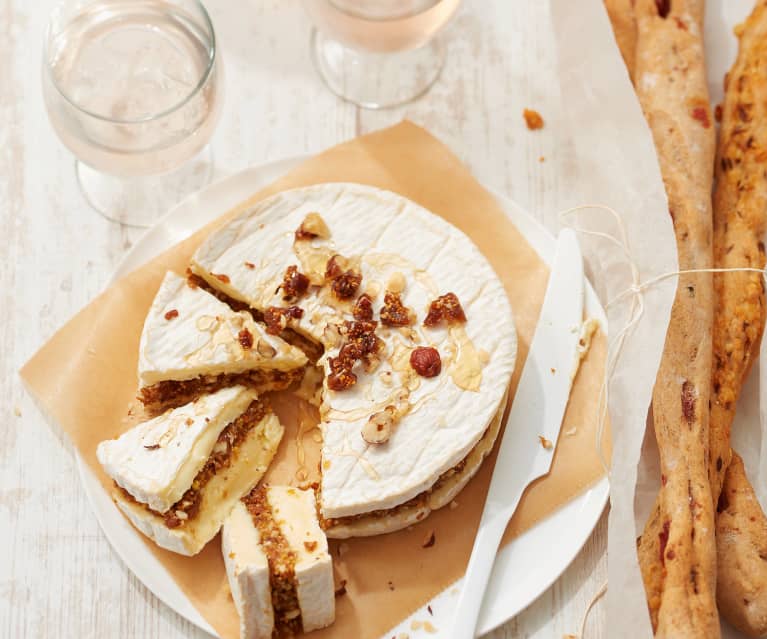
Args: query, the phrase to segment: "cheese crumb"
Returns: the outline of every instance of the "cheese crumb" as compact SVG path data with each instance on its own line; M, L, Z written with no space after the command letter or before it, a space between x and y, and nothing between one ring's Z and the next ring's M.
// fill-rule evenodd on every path
M593 337L599 328L599 322L593 318L589 318L581 325L579 339L576 348L576 355L573 369L570 375L570 380L574 381L581 363L586 356L590 348Z
M577 428L575 427L573 427L569 429L563 432L567 436L574 436L577 432Z
M553 445L551 441L541 435L538 436L538 437L541 444L543 448L547 450L551 450L553 447Z
M417 620L413 620L410 625L411 629L415 631L419 630L422 626L422 622L421 622Z
M427 632L431 634L437 633L437 629L428 620L423 622L423 629Z

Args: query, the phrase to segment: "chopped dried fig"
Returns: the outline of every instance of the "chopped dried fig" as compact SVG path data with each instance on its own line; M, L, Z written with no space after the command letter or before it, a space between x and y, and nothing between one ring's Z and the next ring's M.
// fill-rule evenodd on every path
M329 259L326 265L325 277L329 280L334 280L346 271L349 270L349 264L347 259L340 255L335 254Z
M327 379L329 389L335 391L343 391L356 384L357 377L354 373L347 369L342 368L337 372L331 373Z
M454 293L450 292L439 297L430 304L424 323L425 326L432 327L439 325L443 320L449 325L457 323L464 323L467 321L466 316L458 298Z
M347 300L352 298L357 292L362 281L362 276L358 273L352 270L347 270L336 277L333 281L331 288L335 297L341 300Z
M398 293L387 291L384 298L384 306L381 308L380 315L381 322L385 325L390 326L406 326L412 323L412 317L410 309L404 306Z
M245 350L250 350L253 346L253 336L251 332L247 329L242 329L238 334L238 340L241 346Z
M303 317L304 310L297 306L291 306L286 308L273 306L267 308L264 312L264 321L267 327L267 333L274 335L278 335L287 327L288 319L299 319Z
M365 321L369 321L373 319L373 311L372 300L368 294L362 294L357 300L353 308L353 315L356 320Z
M307 276L299 272L297 266L291 265L286 270L281 287L283 294L283 300L290 301L295 301L305 293L309 287L310 281Z

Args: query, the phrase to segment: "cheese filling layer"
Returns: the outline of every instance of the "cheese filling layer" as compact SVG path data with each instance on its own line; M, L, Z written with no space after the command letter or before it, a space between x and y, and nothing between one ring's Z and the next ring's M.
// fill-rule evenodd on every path
M190 487L184 492L183 496L166 511L161 513L154 510L146 504L142 504L145 509L157 516L162 517L165 525L171 529L183 526L188 522L194 519L199 513L203 492L207 483L219 472L230 467L237 456L239 447L246 438L251 430L257 426L264 418L268 411L268 407L262 400L254 400L246 410L223 430L218 437L211 453L204 465L191 482ZM128 499L135 502L132 496L125 490L121 489L124 496Z
M180 500L210 456L222 431L246 411L256 397L255 393L241 386L227 388L165 413L130 429L115 440L104 441L97 447L97 457L109 476L138 502L159 513L164 513Z

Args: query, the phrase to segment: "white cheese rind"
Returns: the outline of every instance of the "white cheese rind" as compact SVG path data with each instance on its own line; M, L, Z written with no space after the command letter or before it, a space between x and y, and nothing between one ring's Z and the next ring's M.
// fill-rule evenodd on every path
M466 458L466 464L460 472L454 474L430 493L425 501L420 501L412 506L396 508L384 516L368 515L339 523L326 530L327 538L339 539L372 536L394 532L415 524L421 521L432 512L450 503L476 473L484 460L491 451L500 430L506 402L504 398L503 405L492 421L486 432Z
M127 500L118 492L113 495L114 500L135 527L161 547L183 555L191 556L197 554L218 532L233 506L258 483L272 460L283 435L284 429L275 415L268 415L256 426L249 431L248 435L240 445L231 466L224 472L218 473L211 478L202 490L202 500L198 514L182 526L172 529L165 526L162 517L152 513L141 505Z
M404 275L403 303L417 313L416 341L406 339L398 330L380 331L387 345L383 363L373 375L360 372L357 386L342 392L324 391L322 428L323 436L322 514L330 519L395 507L429 488L440 475L457 464L477 444L501 404L514 368L517 346L512 313L501 281L473 243L458 229L412 202L393 193L355 184L325 184L280 193L252 207L207 239L192 258L191 270L229 295L259 309L281 303L274 291L288 265L301 263L293 248L294 233L309 212L318 212L330 229L331 238L310 240L315 249L359 259L363 290L372 285L381 291L374 301L374 315L377 319L387 283L399 274ZM386 445L368 445L360 434L370 415L390 403L405 372L394 370L391 360L400 341L400 349L426 344L438 349L443 359L443 372L436 378L415 380L409 396L410 412L403 417ZM328 319L338 318L345 305L333 303L326 295L314 295L300 301L305 316L289 324L296 330L323 342ZM421 326L430 302L445 292L456 293L469 319L462 330L428 329ZM481 368L481 379L461 380L454 361L460 353L476 355L484 352L489 360ZM328 372L328 358L338 352L330 346L322 363ZM383 383L387 373L393 373L394 385ZM246 259L256 264L254 270L241 266ZM227 274L228 283L222 283L213 274Z
M221 431L244 412L257 397L254 392L240 385L222 390L170 411L130 429L117 439L101 442L97 448L97 457L107 474L136 500L161 513L165 512L182 497L210 455Z
M335 603L332 561L328 551L327 541L317 519L315 496L313 490L303 490L282 486L269 486L266 491L273 517L291 548L296 554L295 574L297 598L298 598L304 633L330 625L335 619Z
M287 371L303 366L307 360L303 353L277 336L269 335L261 324L255 322L248 312L235 312L227 305L203 289L190 287L185 278L168 271L163 281L146 318L140 341L138 370L140 385L144 387L168 380L190 380L202 375L236 374L255 369ZM240 330L248 330L253 338L253 348L245 349L239 341ZM264 346L259 349L259 340Z
M328 552L327 541L317 519L314 491L284 486L270 486L266 489L266 500L272 517L296 557L294 573L296 591L304 633L331 625L335 617L335 602L332 561ZM248 509L242 502L238 502L223 525L222 548L231 590L240 617L241 639L270 639L274 626L274 612L272 606L268 562L266 554L261 546L260 534Z
M252 517L243 503L239 500L225 520L222 531L222 550L228 579L234 602L240 618L240 639L271 639L274 626L274 614L272 604L268 560L260 545L260 535L258 530L253 524Z

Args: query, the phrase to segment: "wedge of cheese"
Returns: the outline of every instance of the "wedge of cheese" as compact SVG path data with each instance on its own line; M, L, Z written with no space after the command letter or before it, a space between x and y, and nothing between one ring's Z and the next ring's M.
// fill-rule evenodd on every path
M260 392L283 388L299 377L307 359L303 352L277 336L268 334L263 325L255 321L248 311L236 312L213 295L172 272L167 272L146 318L140 341L138 373L141 399L147 405L158 407L181 404L201 394L238 383L247 385Z
M335 615L333 571L326 539L317 519L314 491L280 486L258 487L236 504L224 524L222 535L222 550L233 599L240 616L241 639L271 639L276 634L306 632L331 625Z
M162 547L184 555L195 555L217 533L233 505L259 481L273 457L283 435L283 426L253 391L241 385L221 390L138 425L114 440L100 442L96 456L106 472L116 483L114 500L134 526Z
M323 184L280 193L259 203L207 238L192 258L191 270L227 297L261 311L280 312L286 305L280 288L292 266L311 281L307 291L291 302L303 311L285 317L287 327L323 345L325 352L319 363L325 373L321 410L323 439L320 510L328 536L378 534L407 526L414 515L422 519L438 501L429 497L439 487L439 494L454 494L445 486L462 487L478 467L495 440L494 420L502 410L516 358L517 346L513 315L501 281L475 245L457 228L412 202L393 193L357 184ZM381 346L372 361L357 361L350 370L356 382L341 390L329 383L355 324L364 316L369 317ZM449 294L460 303L462 313L424 325L433 303ZM429 350L420 373L413 363L414 351ZM353 274L344 280L337 272Z

